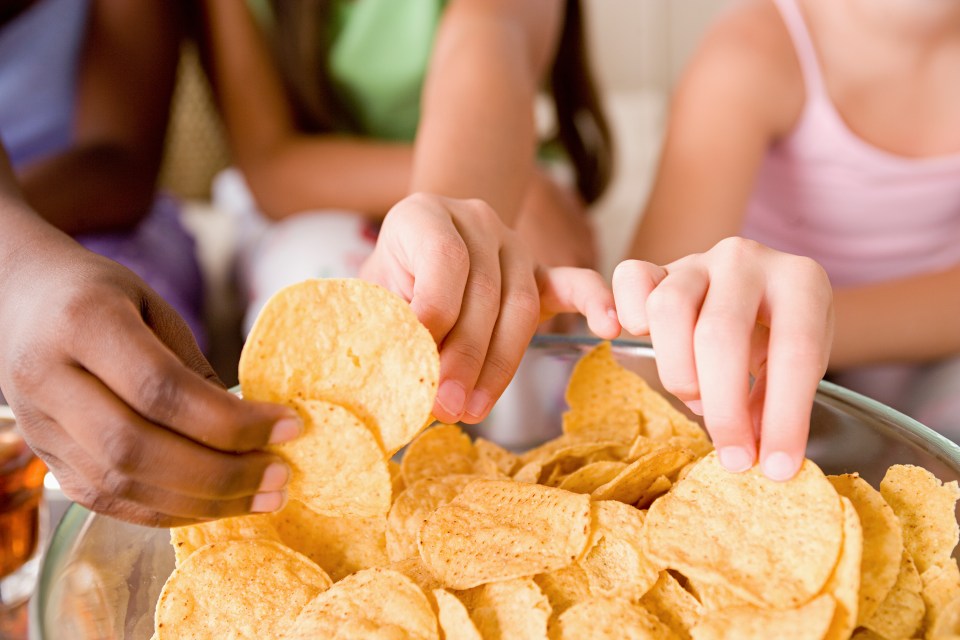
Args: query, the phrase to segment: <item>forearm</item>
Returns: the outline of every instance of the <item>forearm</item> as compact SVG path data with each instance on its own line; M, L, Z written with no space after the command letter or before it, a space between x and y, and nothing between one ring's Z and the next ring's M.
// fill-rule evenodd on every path
M360 212L377 219L382 218L392 206L406 195L410 180L413 150L409 144L395 144L336 136L296 136L284 140L267 153L238 162L262 211L272 218L278 219L307 210L330 208Z
M435 193L458 198L481 198L493 207L507 224L514 223L533 170L536 144L533 105L538 79L528 61L530 57L521 30L506 28L495 18L483 17L440 31L422 101L423 112L416 140L411 190Z
M960 272L960 265L945 271L866 286L839 289L835 291L836 325L830 367L836 369L885 362L924 362L960 353Z
M154 195L157 167L148 166L116 146L107 144L99 145L93 144L74 148L69 151L25 168L18 179L26 202L46 220L59 229L71 235L82 233L131 229L148 213Z

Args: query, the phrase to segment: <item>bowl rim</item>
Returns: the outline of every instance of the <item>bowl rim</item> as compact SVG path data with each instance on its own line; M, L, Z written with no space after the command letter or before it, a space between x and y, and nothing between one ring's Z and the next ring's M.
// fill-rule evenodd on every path
M960 469L960 446L942 435L903 413L861 394L822 379L818 384L817 399L827 404L838 405L853 413L868 414L883 427L888 434L918 447L941 461ZM49 545L43 555L36 590L29 604L29 636L31 640L43 640L42 630L46 606L44 594L49 593L54 577L50 574L51 568L61 556L69 552L71 546L78 538L78 534L95 514L73 502L67 509L51 536ZM572 350L586 350L605 340L589 336L570 336L551 334L538 334L532 339L528 348L568 348ZM655 356L655 350L648 340L632 338L621 338L610 341L619 351ZM229 390L240 396L240 388L237 384Z

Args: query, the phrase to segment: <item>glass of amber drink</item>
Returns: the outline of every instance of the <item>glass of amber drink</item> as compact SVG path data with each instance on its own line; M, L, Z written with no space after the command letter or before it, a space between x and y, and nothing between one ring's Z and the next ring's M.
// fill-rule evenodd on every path
M0 637L4 636L4 625L10 623L12 612L19 610L32 593L35 587L39 565L39 552L42 546L42 532L45 527L42 501L46 468L43 463L26 444L17 428L15 420L0 417Z

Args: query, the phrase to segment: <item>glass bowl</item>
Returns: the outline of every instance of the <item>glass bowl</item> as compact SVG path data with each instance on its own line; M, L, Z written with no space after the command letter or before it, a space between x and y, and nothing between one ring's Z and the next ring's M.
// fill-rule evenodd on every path
M60 522L43 561L38 592L31 605L31 638L35 640L149 640L153 631L153 612L161 587L175 565L168 530L140 527L91 513L73 504ZM944 481L960 480L960 447L908 417L881 404L828 382L820 383L812 416L808 454L827 474L857 472L876 487L888 466L897 462L925 466ZM563 395L573 364L598 340L538 335L529 348L517 376L488 419L472 430L513 449L526 449L558 434L564 405ZM613 350L620 363L644 377L654 388L661 391L652 348L644 342L616 341Z

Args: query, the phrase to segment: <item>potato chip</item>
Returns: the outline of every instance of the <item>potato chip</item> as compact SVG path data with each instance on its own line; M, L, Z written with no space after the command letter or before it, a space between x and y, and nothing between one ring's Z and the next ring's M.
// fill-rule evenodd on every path
M648 509L656 499L667 493L673 484L666 476L659 476L645 489L641 493L634 506L643 510ZM689 467L687 464L681 471Z
M832 596L835 602L833 617L827 633L823 636L824 640L847 640L857 625L863 542L862 528L856 510L849 499L841 497L844 518L843 535L843 544L838 562L824 588L824 593Z
M712 453L700 461L685 478L651 506L646 522L645 540L648 556L663 566L676 569L692 579L723 584L747 598L759 600L774 608L786 609L809 601L822 589L838 560L843 539L843 510L838 495L817 466L807 459L791 482L777 482L764 477L758 468L734 475L721 467L716 454Z
M405 637L414 640L439 640L437 621L426 595L407 577L390 569L376 568L358 572L342 580L317 596L303 607L292 626L288 637L292 640L312 640L318 637L325 637L329 630L348 623L358 626L367 635L379 629L389 630L395 637ZM399 635L400 630L407 635Z
M659 576L657 581L645 595L639 600L639 604L653 614L668 627L672 630L675 635L682 640L689 640L691 630L698 622L703 613L704 608L668 571L662 571Z
M561 489L577 493L590 494L599 487L605 484L617 476L621 471L627 467L627 463L616 461L598 461L583 466L563 478L557 487Z
M960 638L960 598L956 598L943 605L932 626L929 626L928 637L934 640L955 640Z
M331 584L329 577L309 559L276 542L268 540L244 540L211 543L194 552L169 577L161 592L156 613L156 631L158 640L177 640L231 638L255 640L283 637L300 609L318 594L329 588Z
M581 442L564 447L553 452L541 461L543 469L540 478L549 477L555 470L564 475L578 469L587 464L603 461L619 461L627 454L627 447L615 442Z
M171 529L171 543L174 548L176 566L180 566L189 554L212 542L223 542L232 540L265 539L280 541L279 535L267 514L254 514L244 516L225 518L203 523L178 527Z
M474 446L477 453L477 466L474 473L493 476L492 469L496 468L500 475L511 476L519 465L520 460L517 455L484 438L477 438L474 442Z
M586 571L578 564L572 564L554 571L534 576L534 580L548 599L554 617L558 615L577 602L591 597L589 580Z
M280 539L286 545L308 557L325 570L335 583L350 574L363 569L386 566L389 562L387 555L385 537L386 519L383 515L366 518L338 518L317 514L296 500L290 500L283 510L270 515Z
M388 470L390 474L392 487L391 496L394 501L406 487L399 464L392 459L387 460Z
M432 592L437 589L442 587L440 581L429 572L418 555L397 562L391 563L388 568L401 574L407 577L417 585L429 599L433 597Z
M870 618L893 587L899 574L903 544L903 537L899 521L879 492L856 474L827 477L839 494L849 499L856 511L862 527L863 545L858 613L858 625Z
M506 640L545 639L547 635L547 626L551 611L548 600L531 578L517 578L485 584L456 594L466 607L483 640Z
M747 607L766 608L769 606L759 598L746 595L741 591L736 591L726 583L710 583L688 578L687 585L690 591L706 610L714 611L732 608Z
M437 604L438 620L445 640L484 640L463 603L454 595L443 589L435 589L432 593Z
M556 629L551 632L551 640L579 640L583 638L589 638L593 640L674 640L675 636L672 631L652 614L626 598L600 597L583 601L573 606L559 616Z
M931 567L949 559L960 535L956 518L955 506L960 493L956 480L945 484L924 468L911 465L894 465L889 468L880 484L880 492L897 516L902 526L904 545L916 565L917 570L921 574Z
M626 445L632 444L641 431L644 420L638 410L634 408L611 407L606 413L599 415L594 411L583 411L571 410L564 413L562 417L562 429L564 433L575 439L589 442L604 441L611 441Z
M599 487L591 494L594 500L615 500L629 504L635 504L645 495L659 476L674 477L679 470L695 460L695 455L688 450L664 445L646 453L632 462L610 481Z
M423 478L444 476L455 474L472 474L477 458L477 453L468 435L455 425L437 424L418 435L409 445L403 456L401 466L404 482L408 487Z
M298 439L283 444L271 445L267 448L283 457L291 467L291 476L287 494L322 515L345 517L368 517L387 514L390 508L392 487L388 468L381 449L367 427L343 407L321 401L311 400L297 403L296 407L304 423L304 432Z
M453 475L436 478L425 478L408 487L396 500L392 506L387 519L386 546L388 556L393 563L412 556L419 556L417 545L417 537L419 530L426 518L438 508L450 502L469 484L479 478L472 475Z
M930 629L934 624L948 604L960 597L960 568L952 558L932 567L921 574L922 589L921 594L926 607L924 619L924 627Z
M449 588L466 589L486 582L545 573L569 565L584 552L591 528L590 503L587 496L538 485L507 481L481 479L470 484L450 503L441 507L428 517L420 531L418 543L421 557L428 569Z
M522 483L535 484L539 482L543 471L543 463L539 461L532 461L520 467L513 476L514 481Z
M911 638L919 627L924 617L925 605L921 595L922 583L914 563L908 552L902 551L901 565L897 580L894 586L872 616L862 625L884 638Z
M631 599L639 598L655 584L659 576L659 569L647 557L642 548L644 521L644 513L630 505L614 501L599 501L592 504L591 508L593 523L591 536L586 554L578 562L586 572L592 595L598 596L619 596Z
M825 635L834 615L835 601L828 595L822 595L797 608L779 610L761 609L749 607L737 607L705 613L696 627L692 628L691 635L694 640L787 640L821 640Z
M321 400L341 405L360 418L372 431L388 456L400 449L428 424L437 391L439 372L439 355L433 338L402 299L380 286L359 280L316 279L289 286L276 293L261 311L244 345L239 364L239 377L244 396L249 399L285 403L295 400Z

